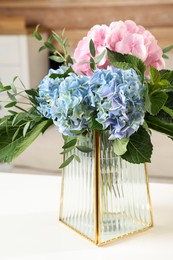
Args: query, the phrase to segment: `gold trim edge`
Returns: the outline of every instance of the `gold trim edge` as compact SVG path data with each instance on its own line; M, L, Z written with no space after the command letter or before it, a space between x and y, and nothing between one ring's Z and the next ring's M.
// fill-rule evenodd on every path
M149 226L142 229L136 230L128 233L111 239L106 241L102 242L95 243L95 239L93 239L93 240L82 233L73 227L71 226L61 219L59 219L60 222L67 227L73 231L77 233L94 244L94 245L99 246L103 246L109 244L118 240L124 239L129 237L129 236L141 233L146 231L152 228L153 227L153 223L152 222Z
M149 180L148 173L147 164L146 163L144 164L145 170L145 178L147 193L148 201L150 212L150 214L152 226L154 226L153 213L151 200L150 191L149 184Z

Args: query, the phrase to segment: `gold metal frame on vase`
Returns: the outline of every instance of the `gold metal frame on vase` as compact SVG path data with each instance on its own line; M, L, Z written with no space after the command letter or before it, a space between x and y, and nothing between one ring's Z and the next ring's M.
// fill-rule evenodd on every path
M145 163L145 178L147 193L148 202L149 206L149 210L151 219L151 224L146 227L142 229L136 230L120 236L111 239L103 242L101 242L101 239L100 210L100 163L99 165L100 159L100 134L97 132L95 132L94 137L95 158L95 163L94 184L94 224L95 236L95 240L93 240L63 221L62 216L63 197L64 177L64 172L63 170L62 177L61 187L60 204L59 221L66 225L68 227L76 232L96 245L99 246L105 245L117 240L124 238L137 233L140 233L149 229L153 227L153 218L151 202L150 194L149 189L149 185L147 167Z

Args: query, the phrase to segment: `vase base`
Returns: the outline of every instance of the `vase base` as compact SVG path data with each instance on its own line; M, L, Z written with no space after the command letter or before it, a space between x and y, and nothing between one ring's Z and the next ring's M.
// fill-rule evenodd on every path
M78 218L78 220L75 218L71 218L70 221L60 219L60 223L61 222L76 232L89 240L95 244L100 246L111 242L115 240L121 239L130 235L137 233L142 232L149 229L153 227L152 223L145 222L145 223L140 221L137 219L130 217L125 214L116 213L105 213L104 216L106 220L103 220L102 225L101 231L101 235L99 241L95 241L96 234L94 232L94 226L93 224L89 225L89 223L86 219L82 218Z

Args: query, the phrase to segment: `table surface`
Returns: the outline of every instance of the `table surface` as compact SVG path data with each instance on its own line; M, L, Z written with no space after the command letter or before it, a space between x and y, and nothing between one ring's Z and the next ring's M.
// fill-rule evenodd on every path
M111 260L116 259L141 259L139 260L148 259L173 259L173 184L150 183L150 190L153 208L154 222L154 227L147 231L122 239L103 247L97 247L89 241L67 227L58 221L59 202L60 192L60 185L61 177L57 176L26 174L0 173L0 260L6 259L23 260L27 259L44 260L88 259L90 260L94 259L103 260L107 259Z

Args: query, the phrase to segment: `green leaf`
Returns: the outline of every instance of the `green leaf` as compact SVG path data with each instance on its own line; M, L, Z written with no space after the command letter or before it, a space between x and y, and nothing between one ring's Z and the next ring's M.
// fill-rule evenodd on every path
M16 132L17 128L6 122L13 120L13 116L10 120L11 117L7 117L6 121L0 128L0 160L4 161L5 162L10 162L13 160L23 152L38 136L41 133L50 126L50 120L45 120L43 121L40 116L40 122L36 124L33 128L28 131L24 137L22 133L22 132L13 140L15 132ZM24 114L23 112L22 116L22 118ZM22 127L20 130L22 131Z
M161 56L165 59L169 59L169 57L165 54L164 54Z
M161 79L160 74L158 70L152 66L151 65L149 70L150 78L150 79L153 84L156 83L158 83L160 80Z
M47 42L52 43L54 42L54 39L52 33L47 40Z
M53 79L60 78L64 78L64 74L59 74L53 73L48 77Z
M65 167L71 163L71 162L75 157L75 155L72 155L62 163L59 167L60 169Z
M145 100L145 110L150 113L151 113L151 103L149 93L148 83L146 86L147 88L146 87Z
M63 28L63 30L61 32L61 36L64 37L65 32L65 28Z
M162 50L164 54L172 50L173 49L173 45L169 45L171 46L166 47Z
M38 24L35 29L33 33L33 34L37 40L41 41L42 39L42 37L40 33L38 32L40 25Z
M15 98L14 94L12 94L8 91L7 90L7 94L11 101L16 102L16 98Z
M137 57L130 54L122 54L117 52L111 51L111 50L107 48L108 59L112 65L116 66L116 62L124 62L128 64L128 67L130 64L130 67L134 69L137 73L141 75L143 81L144 77L144 74L146 69L145 65L141 59L137 58Z
M99 122L94 119L96 118L92 118L91 129L93 130L97 130L98 131L103 130L103 125L99 123Z
M11 110L9 110L7 111L13 115L16 115L17 113L18 112Z
M145 119L149 127L150 128L161 133L166 134L166 135L172 137L173 139L173 123L170 123L156 117L157 116L146 115Z
M80 163L81 160L80 160L79 156L75 155L74 154L74 158Z
M4 86L4 90L6 91L11 89L11 86L7 85L9 86Z
M167 93L168 97L168 98L165 104L165 106L166 106L173 110L173 92L169 92Z
M127 152L121 156L124 159L131 163L137 163L137 164L141 163L150 162L150 160L152 152L152 146L149 134L147 133L143 127L140 127L137 132L130 136L130 138L129 142L127 146Z
M62 148L65 149L72 147L74 147L76 145L77 141L77 139L73 139L68 142L66 143L65 144Z
M71 139L71 137L66 135L64 135L62 134L63 139L65 143L69 142Z
M32 122L28 121L25 125L23 129L23 136L25 137L28 130L30 126L30 123Z
M160 90L164 90L168 91L166 90L170 91L171 90L172 92L173 88L173 87L169 81L170 80L162 79L155 85L158 85L158 87Z
M40 47L38 51L40 52L46 49L47 49L47 47L43 45L43 46Z
M64 72L66 73L60 74L54 74L54 73L49 76L49 77L54 79L58 77L59 78L65 78L70 74L68 73L73 72L72 68L70 67Z
M0 92L2 92L6 91L11 90L11 86L3 86L1 82L0 88Z
M173 118L173 110L165 106L164 107L163 105L162 110L168 114Z
M7 123L6 122L8 121L8 117L4 116L6 117L0 118L0 137L2 134L2 128L4 128L4 125L7 126Z
M18 78L19 80L21 79L17 76L16 75L13 79L13 84Z
M29 96L27 98L31 101L32 105L32 107L38 106L39 104L38 99L37 101L38 93L38 89L27 89L29 90L25 90L25 93Z
M173 85L173 71L167 70L162 70L160 71L161 79L165 79L168 80L171 85Z
M62 48L64 46L62 38L56 33L57 32L52 31L52 35L54 39L58 42L58 43Z
M70 132L76 135L82 134L82 130L70 130Z
M44 42L44 44L46 47L47 48L51 51L54 52L56 51L56 49L53 44L52 44L47 41L48 42Z
M64 39L63 42L64 47L66 48L68 45L68 39Z
M53 35L51 34L47 40L49 43L53 43L54 39Z
M163 92L168 92L173 90L173 87L168 80L165 79L161 79L158 83L153 83L155 84L149 83L147 83L146 86L148 87L147 90L149 94L149 96L151 96L156 93Z
M13 118L12 123L11 123L13 127L16 123L16 126L21 120L20 114L17 113ZM19 120L16 119L20 118L19 119Z
M75 148L73 147L69 147L71 148L68 148L61 152L60 154L65 154L69 152Z
M94 150L86 146L76 146L76 148L82 152L87 153L91 152L92 151Z
M92 56L93 57L95 57L96 52L95 54L95 48L93 40L91 39L89 43L89 49Z
M106 50L105 50L103 51L99 54L99 55L95 57L95 63L98 64L103 58L105 56Z
M164 106L166 101L167 101L168 95L164 92L163 92L159 91L161 92L156 92L152 94L149 98L150 98L151 105L149 110L148 111L149 113L153 115L157 115L162 108Z
M131 64L124 62L116 62L116 61L112 64L117 68L121 68L119 69L127 70L132 68Z
M129 138L124 138L120 139L115 139L113 142L113 149L116 155L122 155L127 151L127 147L129 140Z
M0 82L0 89L3 89L4 87L1 81Z
M15 106L17 102L11 102L6 105L5 104L5 108L9 108Z
M14 83L12 83L11 85L11 89L15 95L16 93L17 95L17 89Z
M149 134L151 134L151 130L150 130L146 121L144 119L144 122L142 126L147 132Z
M19 129L18 127L12 138L12 142L15 140L20 130L20 126Z
M60 63L62 63L66 60L64 58L59 56L53 55L48 57L50 58L49 59L53 60L54 61Z
M29 95L34 97L39 95L38 94L38 93L36 89L28 89L24 91Z
M169 92L168 93L167 92L168 98L165 104L162 108L160 112L157 114L157 118L162 121L166 123L173 123L173 117L171 115L172 112L170 111L173 110L173 92ZM163 108L167 107L166 108L166 109Z
M95 62L93 58L91 56L90 61L90 66L91 70L94 70L95 68Z

